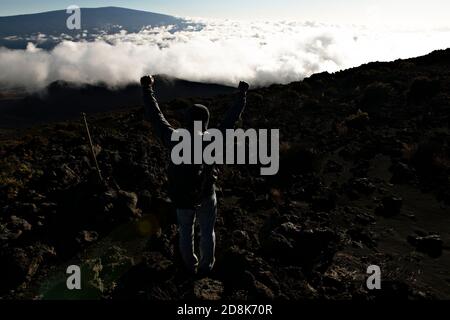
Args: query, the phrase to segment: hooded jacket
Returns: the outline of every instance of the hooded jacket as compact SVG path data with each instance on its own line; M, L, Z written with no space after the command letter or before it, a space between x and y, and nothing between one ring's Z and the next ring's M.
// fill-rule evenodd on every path
M201 204L202 200L213 195L215 191L215 183L217 179L217 171L214 165L204 165L187 164L175 165L171 160L168 168L169 190L169 196L178 209L192 209ZM143 95L145 114L145 119L151 123L156 133L170 153L176 142L171 141L172 134L175 130L166 119L161 111L152 88L143 88ZM239 92L236 97L234 103L228 111L219 128L224 134L226 129L232 129L240 117L246 105L246 93ZM208 129L206 123L204 130Z

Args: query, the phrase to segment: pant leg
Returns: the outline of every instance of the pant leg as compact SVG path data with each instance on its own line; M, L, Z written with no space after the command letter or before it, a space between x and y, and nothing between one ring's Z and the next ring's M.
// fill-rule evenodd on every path
M179 246L182 259L189 271L195 272L198 265L198 260L195 254L194 249L194 234L195 214L195 210L177 209L177 215L179 230Z
M199 221L200 229L200 255L201 253L200 261L199 270L208 272L212 270L215 262L215 242L216 240L214 228L216 220L217 212L217 199L215 193L211 198L204 200L201 206L197 211L197 216Z

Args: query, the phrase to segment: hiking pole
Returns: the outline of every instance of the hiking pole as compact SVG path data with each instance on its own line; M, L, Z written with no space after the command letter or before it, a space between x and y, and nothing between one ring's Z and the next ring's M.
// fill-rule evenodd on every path
M85 127L87 134L91 150L92 155L94 160L97 171L100 181L101 182L103 182L102 174L101 173L97 159L94 148L90 132L86 116L86 113L82 113L81 115L82 115L84 121Z

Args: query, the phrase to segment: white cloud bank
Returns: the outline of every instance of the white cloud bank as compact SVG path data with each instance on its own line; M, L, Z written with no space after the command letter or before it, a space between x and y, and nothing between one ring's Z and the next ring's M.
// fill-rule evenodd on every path
M194 28L172 32L170 27L149 29L133 34L99 35L94 42L62 40L52 51L46 51L29 44L27 50L12 50L0 47L0 87L23 87L31 91L42 89L52 81L59 80L87 83L105 82L114 87L137 81L144 74L157 74L162 73L189 80L234 85L240 80L245 80L256 86L263 86L275 83L286 83L298 80L317 72L326 71L331 72L360 65L372 61L386 61L426 54L434 50L450 47L450 30L418 31L376 31L358 27L329 26L312 23L282 22L259 22L203 21L204 27L198 30Z

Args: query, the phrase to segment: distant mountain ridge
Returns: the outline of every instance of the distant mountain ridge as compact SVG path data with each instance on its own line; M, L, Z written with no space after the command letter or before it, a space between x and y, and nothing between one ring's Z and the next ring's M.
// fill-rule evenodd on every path
M139 85L133 84L120 88L112 89L103 84L91 85L79 85L62 81L56 81L48 86L45 92L22 96L9 96L6 92L4 98L0 91L0 128L24 127L42 123L67 120L77 118L81 112L92 114L102 112L111 112L117 110L126 109L142 105L141 89ZM193 82L175 78L165 75L157 75L155 88L160 102L164 102L175 99L183 99L193 97L214 97L220 95L226 95L235 92L235 88L214 84Z
M61 10L32 14L0 17L0 46L5 46L11 48L24 48L27 42L32 41L34 36L41 34L52 37L58 37L64 34L74 37L82 33L93 34L107 33L112 34L125 30L129 32L139 32L143 28L149 26L163 26L172 25L176 28L183 28L188 24L185 19L163 14L124 8L114 7L104 7L100 8L81 8L81 30L69 30L66 25L67 19L71 16L65 10ZM53 44L55 39L47 39L44 43L44 47L49 47L52 42Z

